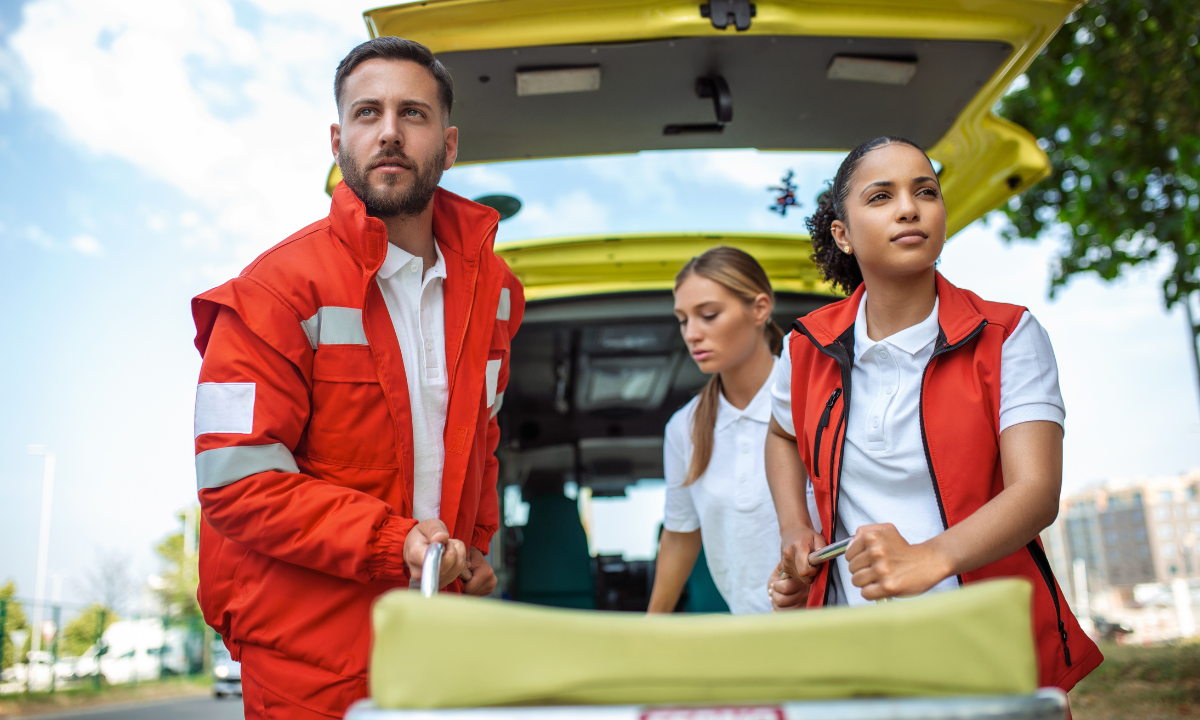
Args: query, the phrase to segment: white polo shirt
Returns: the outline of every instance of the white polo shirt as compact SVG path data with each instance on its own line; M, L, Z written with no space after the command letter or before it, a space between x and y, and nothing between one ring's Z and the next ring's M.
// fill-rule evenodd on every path
M414 496L413 517L419 521L439 517L444 453L443 436L447 413L448 391L445 350L444 307L443 281L446 277L446 264L435 240L436 263L427 272L423 272L423 260L389 243L386 256L376 278L389 312L401 350L409 395L413 432L414 470Z
M664 442L664 472L667 484L663 528L675 532L692 532L699 529L712 579L734 615L771 612L766 583L780 558L781 542L778 521L764 471L764 448L771 412L771 388L780 366L778 359L770 376L746 408L739 411L721 395L714 432L712 457L706 471L691 486L684 485L692 455L691 429L698 398L694 398L674 415L666 426Z
M854 363L851 376L852 390L842 463L838 521L834 541L852 536L861 525L892 523L909 544L922 543L944 531L921 438L919 410L921 379L933 352L938 332L938 301L927 319L876 343L867 336L865 314L867 302L865 294L854 325ZM1042 420L1064 424L1065 408L1059 388L1057 366L1047 333L1028 311L1002 345L999 430L1024 422ZM788 433L795 435L791 410L791 360L786 341L772 394L772 412L777 421ZM867 603L853 584L845 556L838 559L837 604L859 605ZM957 578L949 577L933 588L934 592L958 587Z

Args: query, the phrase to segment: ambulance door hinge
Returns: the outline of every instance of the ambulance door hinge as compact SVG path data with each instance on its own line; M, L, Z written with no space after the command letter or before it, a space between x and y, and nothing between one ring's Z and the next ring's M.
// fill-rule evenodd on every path
M756 16L756 5L748 0L711 0L699 6L702 17L710 19L714 28L724 30L728 25L733 24L739 32L747 30L751 27L751 19Z

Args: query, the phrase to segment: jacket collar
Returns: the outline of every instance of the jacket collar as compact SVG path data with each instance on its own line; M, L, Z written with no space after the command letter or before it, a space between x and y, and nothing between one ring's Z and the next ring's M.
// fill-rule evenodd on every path
M441 249L453 253L469 263L474 263L484 250L490 252L494 244L495 232L499 219L499 213L493 209L470 201L439 187L434 194L433 230ZM366 214L365 205L343 181L338 184L333 193L329 218L333 234L341 240L361 262L366 272L373 274L377 272L387 255L387 231L382 221Z
M968 337L984 320L966 293L947 281L939 272L935 272L938 307L939 345L955 345ZM823 347L832 345L849 332L853 337L853 329L865 292L865 285L860 284L853 294L844 300L817 309L796 321L813 340Z

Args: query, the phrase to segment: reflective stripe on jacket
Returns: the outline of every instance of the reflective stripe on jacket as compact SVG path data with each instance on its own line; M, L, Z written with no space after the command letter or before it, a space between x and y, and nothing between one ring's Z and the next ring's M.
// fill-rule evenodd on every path
M975 294L952 285L939 274L935 282L939 303L939 332L934 352L924 372L920 405L921 429L935 495L946 529L964 520L1004 489L999 447L1000 367L1003 342L1016 327L1025 308L984 301ZM813 485L826 541L831 541L836 521L842 458L850 401L855 319L865 290L861 285L851 297L816 310L795 321L789 349L793 364L792 405L798 448ZM1079 626L1055 580L1040 542L1036 539L1015 553L959 577L960 584L996 577L1025 576L1033 585L1033 624L1039 660L1039 684L1068 690L1102 662L1102 654ZM821 607L828 601L830 562L821 569L809 593L809 607Z
M206 621L223 635L236 660L244 643L323 670L332 690L325 698L309 698L317 707L335 708L365 687L370 641L369 607L380 593L409 583L401 549L413 525L413 439L405 370L395 331L375 276L387 252L386 228L344 184L338 184L328 218L307 227L260 256L236 278L193 300L197 347L204 358L197 392L196 469L202 512L199 597ZM493 251L498 212L439 189L433 201L434 233L446 262L444 305L448 390L441 514L452 536L486 553L499 521L496 448L500 433L495 419L508 378L510 341L521 321L525 302L520 284ZM341 694L332 688L339 678L347 681Z

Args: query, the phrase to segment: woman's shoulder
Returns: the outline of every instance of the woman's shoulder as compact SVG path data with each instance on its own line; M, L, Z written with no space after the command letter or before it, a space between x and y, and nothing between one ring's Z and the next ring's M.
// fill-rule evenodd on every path
M686 437L689 433L693 417L700 397L696 395L672 415L667 424L664 432L669 436L673 435Z
M1010 303L987 300L970 290L950 285L963 301L988 321L989 325L997 326L1004 329L1006 334L1010 334L1016 329L1022 318L1029 311L1023 306Z

